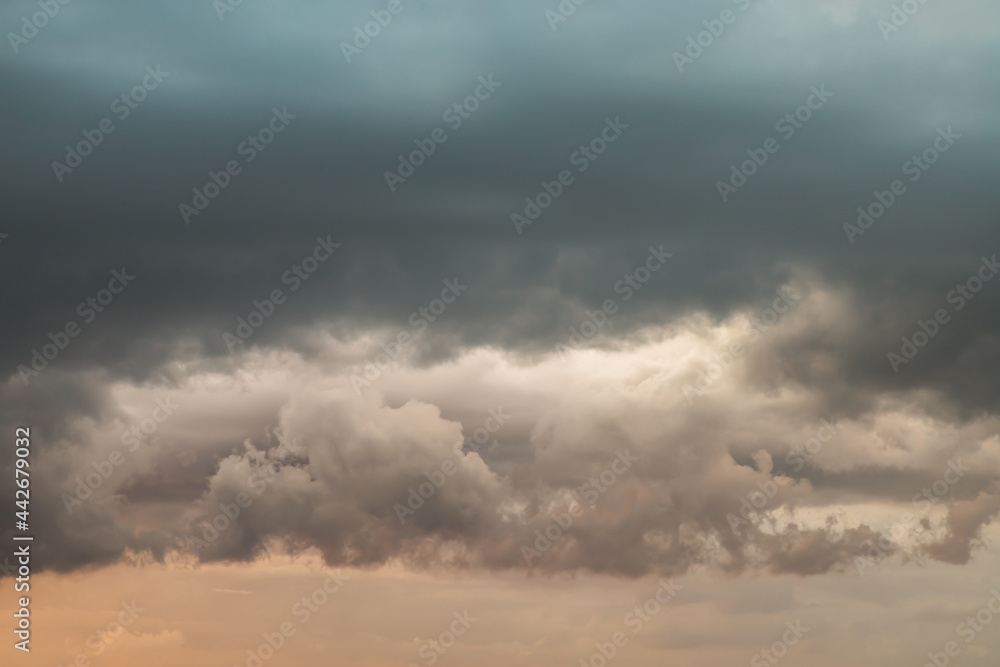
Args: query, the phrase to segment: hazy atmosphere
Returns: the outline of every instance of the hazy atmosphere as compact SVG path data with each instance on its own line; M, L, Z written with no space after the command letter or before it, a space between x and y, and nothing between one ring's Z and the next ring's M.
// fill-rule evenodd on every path
M176 0L12 0L1 5L2 148L0 426L9 446L0 447L0 575L4 665L200 667L725 666L993 667L1000 654L1000 530L1000 196L1000 6L988 0L682 0L675 2L380 0Z

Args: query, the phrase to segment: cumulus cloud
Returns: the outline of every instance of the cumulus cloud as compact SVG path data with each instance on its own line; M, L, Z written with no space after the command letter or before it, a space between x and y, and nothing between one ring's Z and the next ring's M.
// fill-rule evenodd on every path
M816 308L807 302L747 343L752 311L715 324L699 317L686 326L643 331L626 345L594 344L569 353L552 352L529 363L497 350L474 350L452 362L423 365L398 364L359 393L349 377L367 363L362 355L348 365L335 353L319 364L293 353L246 353L238 359L238 375L218 374L209 363L190 368L178 386L115 384L103 409L64 428L72 434L63 447L44 448L38 461L52 488L72 495L83 473L121 447L121 434L164 394L181 407L79 508L54 493L41 500L57 548L40 554L44 566L64 570L110 563L130 554L186 554L204 562L254 560L265 550L318 550L329 565L362 567L401 562L419 568L442 565L546 573L585 571L630 576L684 573L701 566L731 574L750 571L807 575L847 571L859 557L869 558L884 526L865 516L865 507L895 506L938 477L948 456L959 454L974 465L950 492L948 514L922 513L930 531L914 531L914 545L933 559L958 565L971 559L975 540L997 511L996 496L980 493L997 475L996 418L986 416L968 423L928 415L888 393L873 395L866 411L838 416L829 411L824 386L784 384L781 393L761 385L754 369L765 367L778 345L810 331L818 317L841 318L838 308ZM726 367L719 352L745 341L747 351ZM913 553L913 546L881 548L876 560ZM698 394L684 391L701 375L717 377ZM197 430L197 455L184 464L178 460ZM844 518L845 503L857 511Z
M65 7L21 52L0 54L7 103L0 174L7 188L0 272L7 325L0 334L0 427L32 426L38 566L61 572L177 553L204 561L252 561L264 549L319 550L329 564L369 566L396 561L550 573L585 571L632 576L700 568L810 575L844 570L882 533L881 517L905 507L957 455L973 470L931 509L911 542L882 551L885 557L922 553L947 564L968 564L998 508L998 380L1000 283L986 283L958 309L948 297L1000 249L996 213L997 91L967 82L992 80L997 4L978 0L932 18L930 5L887 45L876 25L886 7L867 0L753 2L688 71L677 73L672 55L714 15L698 2L584 5L554 34L537 3L470 4L449 0L412 7L351 64L336 47L367 14L350 3L245 3L221 22L208 3L151 7L99 1ZM80 166L57 182L52 167L153 64L171 74ZM384 176L490 73L503 84L401 187L389 193ZM278 106L296 117L189 225L178 212ZM611 119L630 126L520 235L510 221ZM861 236L848 240L844 230L946 126L962 137ZM716 186L822 84L834 95L725 203ZM938 308L949 308L950 320L900 371L886 361ZM135 281L91 317L79 306L100 295L112 270L135 273ZM342 246L305 279L297 277L319 237ZM640 279L651 246L673 254L662 268ZM499 408L510 414L481 447L475 435ZM437 302L445 280L469 285L452 303ZM0 16L14 26L32 3L7 3ZM601 476L625 452L630 465L606 485ZM169 419L156 419L157 400L179 405ZM823 419L839 424L835 438L817 439ZM14 454L0 447L0 471L9 474ZM80 333L59 343L72 322Z

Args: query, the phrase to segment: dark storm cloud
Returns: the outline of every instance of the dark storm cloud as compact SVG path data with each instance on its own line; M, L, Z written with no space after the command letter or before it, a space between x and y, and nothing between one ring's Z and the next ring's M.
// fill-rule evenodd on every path
M813 266L827 282L847 282L868 310L884 312L884 329L858 332L844 367L859 367L852 381L883 382L884 369L862 372L981 254L1000 249L990 214L996 202L990 169L998 137L985 118L997 95L953 83L952 67L979 68L984 46L975 42L942 60L941 44L887 47L866 25L805 24L790 38L811 51L828 51L811 67L774 61L773 48L758 38L772 31L761 12L748 12L683 76L669 57L699 25L707 8L635 6L617 12L585 7L554 34L534 4L490 9L434 5L409 7L350 65L337 47L366 11L302 2L278 10L244 6L221 22L206 2L171 6L101 4L66 8L20 54L4 53L2 64L8 84L4 173L10 236L3 270L27 288L7 295L5 306L19 324L7 331L4 366L11 372L118 266L138 273L136 285L58 363L109 366L115 374L141 374L181 354L176 341L190 336L209 354L225 353L220 334L265 295L322 234L344 243L343 250L255 339L256 344L281 345L285 328L320 319L355 328L402 321L444 278L459 274L476 292L444 323L464 344L551 345L576 315L571 305L594 306L649 243L665 243L678 253L672 277L649 287L627 324L661 322L693 308L721 314L759 299L781 281L789 264ZM852 247L841 229L876 190L886 188L905 160L931 142L938 124L955 126L964 138L886 217ZM718 198L715 184L774 132L774 124L822 83L835 95L727 205ZM50 164L109 112L108 102L137 84L146 65L158 65L171 74L78 169L57 184ZM574 150L594 138L609 115L631 126L521 237L508 218L564 168ZM205 211L185 226L176 208L232 158L247 135L264 127L275 105L298 117ZM442 123L441 112L474 91L479 75L493 73L503 85L392 195L382 173ZM910 378L932 381L934 361L950 362L978 335L995 331L996 296L989 293ZM530 326L494 326L515 312L511 291L530 296L515 311L550 313ZM632 34L637 16L659 17L665 27ZM588 259L566 266L557 260L571 248ZM726 57L762 63L750 75Z

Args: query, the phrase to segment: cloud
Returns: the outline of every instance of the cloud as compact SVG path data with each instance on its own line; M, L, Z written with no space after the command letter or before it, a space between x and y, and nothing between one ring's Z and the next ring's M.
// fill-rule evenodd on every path
M703 567L731 574L754 571L806 576L847 570L857 557L867 557L883 526L864 515L906 500L939 475L947 459L959 452L973 469L952 489L953 504L941 531L913 535L930 558L956 564L967 562L980 528L997 510L994 496L974 495L997 475L996 417L984 416L966 423L953 414L931 415L892 393L871 393L865 410L832 414L825 385L782 382L778 393L758 378L777 349L826 319L842 321L827 292L814 290L799 308L748 343L748 312L716 325L704 316L666 329L646 329L627 343L538 356L530 362L500 350L476 350L444 363L413 364L405 357L359 395L348 378L367 361L360 348L349 366L332 340L321 364L296 354L248 351L237 358L238 373L219 373L211 361L190 367L168 394L181 408L81 507L67 514L63 493L72 493L82 473L121 447L118 436L169 390L167 386L115 384L100 410L65 424L66 441L40 449L36 465L50 490L38 500L42 525L56 530L38 556L41 567L65 570L108 564L137 553L192 555L203 562L256 560L265 551L318 550L330 566L372 567L399 561L417 569L444 565L553 574L583 571L629 576L678 575ZM683 390L738 340L747 344L747 352L692 402ZM791 457L833 418L838 431L798 471ZM474 446L472 435L486 423L497 445ZM195 445L190 465L178 465L177 453ZM881 484L872 466L892 472L890 485ZM913 550L902 546L883 550L883 559ZM925 518L935 524L944 518L934 509Z
M990 524L1000 510L1000 497L995 494L980 493L975 499L956 504L949 509L945 526L947 532L941 539L923 547L923 551L932 558L946 563L959 564L968 563L972 556L973 543L979 540L984 526Z
M930 512L922 549L943 563L966 564L996 508L998 379L987 370L1000 360L999 288L985 285L899 374L885 360L1000 244L996 218L997 90L967 83L990 80L996 45L996 3L976 0L959 13L925 9L888 46L876 27L885 6L870 1L756 3L685 73L676 72L671 56L712 17L699 2L585 5L554 34L536 3L425 3L400 16L354 63L345 62L338 46L368 14L350 4L300 0L280 6L246 3L221 22L208 3L160 7L102 1L67 6L21 52L0 54L6 93L3 177L7 193L0 268L7 325L0 336L0 426L32 425L38 566L63 572L191 550L209 524L226 525L196 553L204 561L253 561L263 549L319 549L328 563L371 566L399 560L417 568L440 564L549 573L588 571L630 576L711 568L810 575L841 570L880 529L870 517L907 502L956 453L974 462L976 471L954 490L947 516ZM504 84L396 193L388 192L383 175L489 73ZM620 117L630 128L520 237L509 220L594 137L609 117ZM843 232L943 127L954 127L962 139L852 246ZM733 197L721 202L716 186L821 84L835 94ZM52 170L151 66L171 74L61 183ZM177 211L267 123L276 106L297 116L189 225ZM626 449L640 459L529 566L522 551L578 501L579 490ZM734 532L726 516L788 469L787 456L834 416L845 428ZM69 513L66 502L166 395L183 406ZM233 353L223 337L279 288L287 300ZM413 343L357 397L351 383L402 331ZM514 415L489 450L455 452L499 405ZM285 276L311 252L320 236L342 246L295 290ZM404 522L396 509L448 459L455 472ZM611 298L619 312L567 357L554 353ZM671 262L626 297L620 282L635 275L653 245L672 253ZM90 319L79 306L99 297L113 270L135 273L135 281ZM412 319L457 278L470 289L421 328ZM772 325L763 319L780 288L801 293L802 302ZM32 3L7 3L0 16L14 26ZM226 514L242 492L252 501L233 519ZM14 454L0 449L0 469L9 474ZM81 333L59 345L71 322Z

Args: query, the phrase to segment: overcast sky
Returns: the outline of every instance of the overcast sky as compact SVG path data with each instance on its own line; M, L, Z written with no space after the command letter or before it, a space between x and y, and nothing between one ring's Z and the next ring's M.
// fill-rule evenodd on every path
M0 7L2 152L0 418L5 434L30 425L37 651L54 664L69 664L80 651L100 664L238 664L291 614L292 604L337 571L351 577L272 664L428 665L424 647L467 608L477 620L440 664L580 664L623 627L623 617L669 580L683 588L615 654L622 664L747 664L798 621L811 628L780 658L790 664L921 665L955 639L965 666L995 665L1000 635L987 624L968 643L956 626L993 596L1000 489L1000 283L997 169L1000 146L1000 8L986 0L926 4L880 0L729 0L621 3L289 0L35 3L15 0ZM101 657L86 642L134 598L147 609ZM13 478L14 449L2 448L0 470ZM13 506L14 485L1 485L0 501Z

